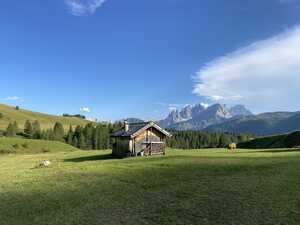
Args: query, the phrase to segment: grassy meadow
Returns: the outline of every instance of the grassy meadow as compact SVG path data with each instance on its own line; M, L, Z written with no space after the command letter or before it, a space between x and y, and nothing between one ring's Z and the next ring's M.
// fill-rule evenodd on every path
M60 142L52 141L41 140L37 140L18 138L12 138L0 137L0 156L1 158L1 154L31 154L57 152L69 152L78 150L79 149L73 147L70 145Z
M34 112L22 109L18 110L17 110L13 107L1 104L0 105L0 114L1 112L2 116L0 119L0 130L5 130L10 122L14 122L14 121L18 122L19 128L23 128L26 121L27 120L33 121L38 120L40 123L42 129L44 130L52 128L56 122L58 122L62 123L65 129L69 129L69 126L72 125L73 126L80 125L85 126L88 122L87 120L79 119L81 118L69 117L55 116L42 113Z
M247 150L232 152L225 150L194 150L186 151L169 149L166 157L157 157L121 159L113 159L110 155L110 151L67 151L33 154L0 154L0 225L22 225L26 224L37 225L60 225L137 224L159 224L244 225L259 225L300 224L300 150ZM53 164L48 168L34 169L41 160L51 160Z

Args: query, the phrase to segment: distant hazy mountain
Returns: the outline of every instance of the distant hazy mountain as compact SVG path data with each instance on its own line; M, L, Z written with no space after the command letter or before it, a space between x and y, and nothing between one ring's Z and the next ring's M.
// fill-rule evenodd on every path
M245 107L246 106L241 105L238 105L234 106L228 109L229 112L232 117L241 116L247 116L252 115L252 112Z
M215 124L207 127L204 131L223 132L230 132L243 133L248 132L253 133L259 135L270 135L290 132L300 130L300 112L275 112L273 113L265 113L257 115L245 116L231 119L220 124Z
M145 122L145 121L138 118L129 118L121 120L121 122L127 121L129 123L136 123Z
M198 115L202 112L206 110L205 109L201 104L193 106L189 105L185 106L181 111L177 110L173 110L167 117L167 118L158 122L162 127L169 128L176 124L183 122L188 121L192 119Z
M189 105L185 107L181 110L175 110L170 113L166 119L159 121L159 124L164 127L167 128L179 130L203 130L209 126L219 124L229 120L235 117L239 117L252 115L252 113L247 109L244 106L240 105L232 107L228 107L220 104L216 104L206 108L200 104L193 106Z

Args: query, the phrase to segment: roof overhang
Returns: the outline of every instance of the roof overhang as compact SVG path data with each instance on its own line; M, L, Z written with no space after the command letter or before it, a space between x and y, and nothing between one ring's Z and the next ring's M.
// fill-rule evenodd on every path
M154 128L168 137L172 137L172 134L168 132L159 126L155 123L154 122L150 122L150 123L139 130L130 136L131 138L135 138L136 137L143 132L148 129L152 127Z

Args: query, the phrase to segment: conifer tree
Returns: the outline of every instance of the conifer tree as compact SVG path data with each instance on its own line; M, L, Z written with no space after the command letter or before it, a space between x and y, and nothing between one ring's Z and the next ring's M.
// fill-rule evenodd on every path
M93 149L93 139L94 127L92 123L90 123L86 125L83 131L85 138L85 142L86 146L84 146L88 149Z
M75 135L72 141L72 146L76 147L76 148L80 147L78 145L78 140L76 136Z
M67 137L67 143L70 145L72 145L73 141L73 138L74 134L72 126L70 124L70 126Z
M92 139L93 143L93 149L99 149L99 136L100 130L98 126L94 129L93 136L93 141Z
M79 136L78 143L78 148L82 149L86 149L86 141L84 135L84 134L82 131Z
M54 140L58 141L62 141L62 142L66 141L64 139L64 130L63 126L60 122L56 122L54 126L53 134L54 136Z
M16 131L14 125L11 123L10 122L6 130L6 136L8 137L12 137L16 136Z
M32 123L33 134L33 138L36 139L41 139L42 134L41 127L39 121L37 121L37 120Z
M24 135L28 138L32 138L33 134L33 129L32 124L28 119L25 123L24 128Z

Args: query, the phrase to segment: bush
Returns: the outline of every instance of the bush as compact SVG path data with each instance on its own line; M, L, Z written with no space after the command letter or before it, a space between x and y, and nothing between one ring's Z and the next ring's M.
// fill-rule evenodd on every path
M4 118L4 116L1 112L0 115L0 119Z
M0 154L5 154L16 153L16 151L15 150L1 149L0 150Z
M23 142L22 147L27 149L28 148L28 144L26 143L24 143Z
M51 151L48 149L43 148L42 151L44 153L49 153Z
M15 149L19 149L20 145L19 147L19 144L15 144L11 146Z

